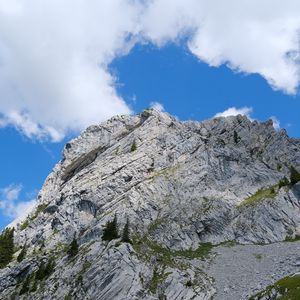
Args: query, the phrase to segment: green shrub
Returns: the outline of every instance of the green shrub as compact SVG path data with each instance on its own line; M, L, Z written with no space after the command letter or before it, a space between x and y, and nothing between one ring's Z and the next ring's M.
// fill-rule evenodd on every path
M19 293L19 295L22 295L27 293L28 291L29 293L30 287L30 275L28 275L23 283L22 287Z
M108 221L106 224L102 237L103 240L110 241L114 239L115 239L119 238L118 229L117 218L116 214L113 220L114 221Z
M34 213L35 214L30 217L28 216L25 221L24 220L22 224L21 222L20 229L21 231L26 229L33 220L37 218L37 217L40 213L44 213L45 209L47 208L47 204L41 204L39 205L38 205Z
M7 228L1 233L0 238L0 269L6 267L11 261L13 257L14 249L14 240L13 242L14 236L14 228L10 229L11 228Z
M279 181L278 186L279 189L282 187L290 185L289 184L289 182L287 178L285 177Z
M248 300L272 299L291 300L293 300L300 299L300 276L298 275L294 275L292 276L288 276L283 278L279 280L273 284L266 287L265 289L258 293L250 297Z
M122 242L128 243L132 243L130 239L129 224L129 220L127 219L126 223L123 230L122 238Z
M26 246L24 246L19 254L17 258L17 262L21 262L25 257L27 252Z
M254 194L248 197L238 204L238 207L246 207L251 205L255 205L261 203L261 201L265 200L266 199L270 199L274 198L277 194L278 190L278 184L265 188L263 188L259 190Z
M29 219L27 218L22 224L21 222L20 229L22 231L24 230L28 227L29 223Z
M137 150L137 145L135 141L134 141L131 146L131 152L133 152Z
M78 244L76 239L75 236L69 246L67 253L68 253L69 258L71 258L77 255L78 251Z
M300 174L292 165L290 168L290 181L292 185L293 185L300 181Z
M36 280L43 280L48 277L53 273L55 267L55 263L53 258L51 258L46 264L43 262L41 263L37 272L36 273Z
M72 300L72 297L70 292L69 294L65 295L64 300Z
M185 284L186 287L192 287L193 285L192 281L190 280L188 280Z
M236 131L234 131L234 142L237 144L241 139L238 135Z

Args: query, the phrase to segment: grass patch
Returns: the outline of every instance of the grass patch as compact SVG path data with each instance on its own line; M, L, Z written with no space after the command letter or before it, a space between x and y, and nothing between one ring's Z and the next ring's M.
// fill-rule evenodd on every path
M155 241L149 239L145 236L139 237L134 236L132 239L133 243L133 247L136 252L140 258L149 262L151 261L151 257L155 256L159 264L176 268L180 267L180 265L176 259L179 258L193 259L197 258L202 259L206 258L210 253L213 246L211 243L203 243L196 249L179 250L173 251L163 245L160 244Z
M165 222L165 219L161 218L161 219L159 218L157 219L149 225L147 229L148 229L148 234L150 234L154 232L159 226Z
M272 285L268 286L267 288L260 292L250 297L248 300L258 300L269 297L271 298L275 291L279 294L276 298L276 299L281 300L293 300L300 299L300 276L298 275L296 276L289 276L282 279L281 279Z
M179 250L172 252L173 256L178 257L183 257L189 259L193 259L198 258L203 259L209 255L211 250L213 247L214 246L210 243L202 243L198 248L194 250L190 249L186 250Z
M256 193L245 199L237 206L240 207L246 207L250 206L255 205L266 199L271 199L275 197L278 193L279 188L277 183L276 185L270 186L270 187L258 190Z
M159 284L163 282L171 273L165 273L163 269L161 272L158 271L156 267L155 267L153 271L153 275L150 282L149 283L149 291L154 294L156 294Z
M155 172L153 172L152 177L153 178L161 176L166 176L164 177L168 178L173 175L180 166L179 165L178 163L177 165L170 167L165 168L157 171Z
M285 242L293 242L300 241L300 236L298 235L297 235L293 237L286 237Z
M29 223L29 219L27 218L20 226L20 230L22 231L26 229L28 227Z
M255 253L253 254L256 259L260 261L263 257L263 255L258 253Z
M92 265L91 262L87 261L85 261L82 267L82 268L77 275L77 279L76 280L77 284L82 284L83 278L83 276L85 273L91 266Z
M31 217L27 217L25 221L22 224L21 222L20 229L21 231L25 230L33 220L37 218L37 217L40 213L44 212L48 205L46 204L39 204L34 213Z

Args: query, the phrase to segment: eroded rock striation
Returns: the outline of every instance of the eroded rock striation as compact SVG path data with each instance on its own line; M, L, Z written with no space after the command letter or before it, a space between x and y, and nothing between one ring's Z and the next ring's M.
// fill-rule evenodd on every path
M15 225L14 240L16 248L15 259L0 271L0 299L161 299L233 299L218 293L216 282L208 269L214 265L214 248L222 246L240 244L269 244L297 238L300 233L300 182L291 184L290 179L290 167L300 171L300 140L288 137L285 130L275 131L271 120L264 122L251 121L244 116L224 117L200 122L192 121L181 122L166 113L149 109L136 116L117 116L99 125L89 127L82 134L65 145L63 157L48 177L38 197L38 205L22 224ZM26 247L26 257L18 263L16 258L20 253L22 247ZM113 226L119 237L107 232L109 225ZM71 252L70 245L73 240L76 244ZM243 299L241 291L237 299Z

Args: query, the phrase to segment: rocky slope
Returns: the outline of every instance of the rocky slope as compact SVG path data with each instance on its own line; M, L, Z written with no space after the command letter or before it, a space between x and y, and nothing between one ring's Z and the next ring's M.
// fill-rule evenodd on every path
M219 118L201 122L188 121L183 123L168 114L152 110L147 110L137 116L117 116L99 125L91 126L78 137L66 144L62 159L48 177L38 197L38 205L23 223L16 226L14 237L16 249L15 258L20 254L20 248L26 246L27 252L25 258L19 263L14 259L6 268L0 270L0 299L9 299L203 299L247 299L258 287L235 287L238 293L228 297L228 288L218 276L222 263L219 259L221 248L233 252L236 247L247 247L234 244L269 244L297 238L300 233L300 182L292 184L282 178L290 179L290 166L300 171L300 140L289 138L284 129L276 133L270 120L266 122L252 122L243 116ZM128 220L131 243L123 242L120 238L109 241L103 240L105 226L116 217L120 236ZM76 240L79 246L78 253L71 255L69 250L72 240ZM298 271L294 261L286 273ZM237 261L235 270L231 268L231 273L240 270L241 261ZM41 276L41 269L48 264L47 272ZM289 274L274 274L274 280ZM271 282L261 282L259 287L263 288ZM297 243L285 243L292 247L298 247ZM239 259L247 259L249 255L241 255ZM294 253L291 260L297 259ZM269 268L265 275L270 276Z

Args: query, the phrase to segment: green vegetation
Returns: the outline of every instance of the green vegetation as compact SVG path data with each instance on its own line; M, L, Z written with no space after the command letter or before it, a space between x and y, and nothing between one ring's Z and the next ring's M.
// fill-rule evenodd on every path
M40 267L36 274L37 279L42 280L48 278L53 272L55 267L55 263L54 258L51 258L47 263L47 264L42 263L40 266Z
M155 232L155 231L159 226L165 222L165 219L161 218L157 218L156 220L151 223L148 227L148 234L150 234L154 232Z
M173 252L173 255L178 257L182 257L190 259L199 258L203 259L209 255L211 250L213 247L214 246L210 243L202 243L198 248L194 250L190 249L184 250L178 250Z
M276 185L262 189L258 190L255 194L245 199L237 206L242 207L258 204L256 203L258 203L267 198L271 198L270 199L275 197L278 191L278 184L276 184Z
M46 204L40 204L36 209L36 210L33 216L29 217L27 217L25 221L20 225L20 229L21 231L26 229L29 225L40 213L44 212L48 205Z
M65 296L64 299L65 300L72 300L71 292Z
M292 185L300 181L300 175L295 168L291 167L290 170L291 175L290 178L290 183L289 181L286 177L282 178L278 183L272 186L258 190L256 193L245 199L237 206L241 207L244 207L257 204L263 200L267 199L271 199L275 197L280 189L283 187Z
M201 244L198 248L194 250L190 249L186 250L181 250L173 251L169 249L164 246L159 244L155 241L151 240L145 236L141 238L137 237L133 237L132 242L133 242L133 246L135 250L142 260L150 261L151 257L155 256L157 260L161 265L173 267L180 268L180 265L176 262L176 258L182 258L191 259L198 258L203 259L208 256L213 246L211 243L205 243Z
M50 276L53 272L55 267L55 263L53 258L51 258L46 265L43 261L40 265L38 270L35 275L35 279L38 280L42 281L43 280Z
M91 262L87 261L85 261L82 267L82 268L77 275L77 276L76 280L77 284L82 284L83 280L83 276L88 269L90 268L91 264Z
M0 269L3 268L4 268L12 261L14 250L14 228L10 229L11 228L7 228L1 233L0 238Z
M131 146L131 152L133 152L137 150L137 146L136 141L134 141Z
M163 176L168 179L173 178L174 173L179 169L180 165L178 164L171 167L169 167L156 171L157 172L153 172L152 178L157 178L155 177Z
M278 185L278 189L282 188L280 187L288 186L290 184L287 178L285 177L279 181Z
M165 294L159 294L158 296L158 300L167 300L167 298Z
M69 258L75 257L77 255L78 251L78 244L76 239L75 236L74 237L68 248L67 253Z
M186 287L192 287L193 285L192 281L190 280L188 280L185 284Z
M22 295L28 292L29 292L30 288L31 277L29 274L24 281L22 285L21 289L19 293L19 295Z
M297 235L293 237L292 236L288 237L286 237L285 241L288 242L295 242L300 240L300 236L298 235Z
M236 131L234 131L234 142L237 144L241 139L238 135Z
M22 224L21 222L20 229L22 231L24 230L28 227L29 223L29 219L27 218Z
M41 282L47 278L53 273L55 266L54 258L50 258L48 262L47 263L43 262L41 262L41 263L38 270L37 271L32 273L26 277L19 292L19 296L27 293L35 292L37 290L39 282Z
M299 275L295 275L293 276L289 276L282 279L281 279L272 285L268 286L267 288L260 292L250 297L249 300L258 300L264 298L270 298L270 300L272 295L275 300L274 294L274 291L281 295L275 298L281 300L293 300L300 299L300 277Z
M17 262L21 262L25 257L27 252L26 246L24 246L19 254L17 258Z
M300 181L300 174L292 165L290 168L290 179L291 185L293 185Z
M127 219L126 223L123 230L122 238L122 242L128 243L132 243L130 239L129 223L129 220Z
M102 236L102 240L111 241L111 240L119 238L118 229L117 218L116 214L113 220L114 221L109 221L107 222Z
M254 256L257 260L261 260L263 257L263 255L259 253L255 253L253 254Z
M160 273L157 268L156 266L153 271L152 279L151 280L149 284L149 291L154 294L156 293L158 286L158 285L166 279L170 273L164 273L163 269Z

